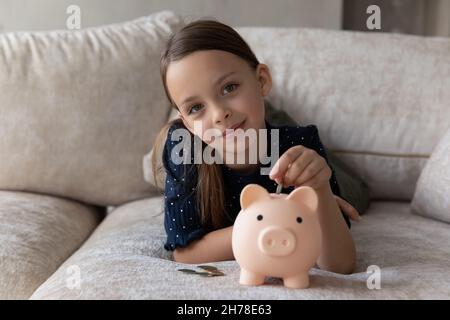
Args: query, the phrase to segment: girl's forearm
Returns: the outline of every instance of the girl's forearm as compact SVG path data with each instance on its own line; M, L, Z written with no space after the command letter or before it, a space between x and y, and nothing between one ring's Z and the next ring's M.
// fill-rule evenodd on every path
M319 219L322 230L322 251L317 263L320 268L326 270L333 272L345 274L352 273L354 270L356 258L356 252L354 243L351 235L328 183L326 186L316 190L319 198Z
M232 236L232 226L225 228L216 230L207 234L200 239L192 242L185 248L177 248L174 252L174 260L178 262L193 264L204 263L228 260L232 260L234 259L231 242Z

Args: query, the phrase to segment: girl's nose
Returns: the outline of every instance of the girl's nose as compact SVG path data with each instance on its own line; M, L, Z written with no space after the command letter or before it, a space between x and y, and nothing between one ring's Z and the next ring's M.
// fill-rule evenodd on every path
M215 106L214 108L213 119L214 123L218 124L220 123L224 123L224 120L230 117L231 115L231 110L228 108L221 106Z

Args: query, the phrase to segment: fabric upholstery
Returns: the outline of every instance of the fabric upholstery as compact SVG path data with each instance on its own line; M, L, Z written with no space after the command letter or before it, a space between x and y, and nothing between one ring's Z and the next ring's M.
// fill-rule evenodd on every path
M0 299L26 299L30 297L36 288L40 286L84 241L99 223L102 216L103 209L93 206L87 206L71 200L49 196L20 192L0 191Z
M144 155L150 150L157 130L168 117L166 100L159 73L159 57L170 33L181 26L180 18L171 11L163 11L134 21L73 31L23 32L0 34L0 189L34 192L66 197L96 205L116 205L149 196L152 188L143 179L141 162Z
M268 284L260 287L239 286L239 267L235 260L211 264L226 272L224 277L205 278L178 272L178 268L192 268L196 266L174 262L170 254L162 249L165 238L163 223L163 197L157 197L127 204L117 208L106 218L87 242L69 259L33 294L32 299L235 299L239 300L254 299L450 299L450 279L444 276L450 268L450 248L442 244L450 242L450 235L447 224L411 214L409 203L373 201L362 222L352 224L352 232L357 248L357 269L353 275L340 275L316 269L311 270L311 288L304 290L285 289L279 279L268 279ZM81 269L81 286L75 289L68 289L66 285L66 268L75 264ZM367 272L370 265L377 265L381 271L381 289L368 290L367 282L372 274Z
M421 174L417 185L412 203L412 208L413 212L427 217L450 223L450 128L436 147Z

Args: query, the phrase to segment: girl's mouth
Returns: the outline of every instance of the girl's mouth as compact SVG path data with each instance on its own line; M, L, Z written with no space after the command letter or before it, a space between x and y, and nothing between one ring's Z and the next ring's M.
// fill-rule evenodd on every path
M228 128L223 132L222 136L227 139L231 138L235 136L235 133L237 129L241 129L244 127L246 120L244 120L236 125L235 125L230 128Z

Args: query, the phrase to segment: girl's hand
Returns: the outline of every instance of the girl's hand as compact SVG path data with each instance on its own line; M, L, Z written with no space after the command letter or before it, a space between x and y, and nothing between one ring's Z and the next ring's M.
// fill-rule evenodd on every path
M276 162L269 175L270 178L278 183L282 183L284 187L295 186L296 188L302 186L308 186L314 189L318 189L328 184L332 174L332 172L325 159L314 150L298 145L287 150Z
M335 198L339 207L343 212L345 214L352 220L355 221L360 221L361 219L359 212L349 203L343 199L338 196L334 195Z
M318 154L315 150L309 149L303 146L299 145L287 150L278 160L271 171L269 177L279 183L283 183L284 187L293 186L297 187L302 186L309 186L316 189L328 184L332 173L325 159ZM339 207L352 221L360 221L361 219L358 211L349 203L343 199L334 195L334 196Z

